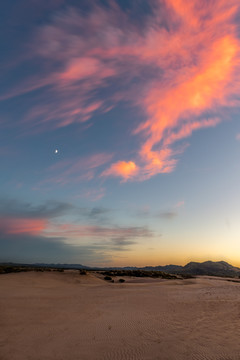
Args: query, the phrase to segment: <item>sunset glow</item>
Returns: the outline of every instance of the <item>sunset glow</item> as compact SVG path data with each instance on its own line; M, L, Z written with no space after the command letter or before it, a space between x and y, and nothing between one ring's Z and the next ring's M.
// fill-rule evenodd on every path
M1 174L0 215L0 248L4 248L1 261L79 262L88 265L107 264L128 265L170 263L182 263L192 260L226 260L240 266L239 218L240 144L239 106L240 82L240 32L239 26L240 6L238 0L189 1L181 0L119 1L52 1L35 4L30 0L21 3L14 0L12 6L4 2L0 5L3 30L3 57L1 61L0 121L1 131L0 152ZM17 241L23 244L24 258L19 255ZM29 245L29 241L39 245L39 252Z

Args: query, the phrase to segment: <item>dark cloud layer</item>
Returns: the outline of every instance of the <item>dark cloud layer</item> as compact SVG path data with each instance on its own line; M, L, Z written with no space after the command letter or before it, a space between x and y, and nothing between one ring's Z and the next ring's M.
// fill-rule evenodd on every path
M70 211L74 209L74 206L68 203L61 202L57 201L49 201L44 204L40 205L33 205L30 203L25 202L21 202L15 199L11 199L7 198L3 199L3 197L0 201L0 215L9 216L16 216L22 218L26 217L29 218L52 218L60 216L65 214Z
M86 219L90 221L95 221L106 220L107 216L112 210L106 208L100 207L78 207L70 203L58 201L50 200L45 203L38 205L34 205L28 202L23 202L16 199L6 198L0 198L0 216L7 217L29 218L32 219L38 218L43 219L51 219L66 215L71 214L81 219Z
M32 263L39 262L59 263L61 262L72 263L74 262L86 265L90 263L96 263L100 260L106 262L108 259L108 255L98 246L82 246L84 245L74 246L68 245L64 243L63 238L48 238L43 236L23 235L11 235L0 232L0 262L8 262L10 261Z
M107 220L110 209L99 207L85 208L77 207L69 203L54 201L49 201L41 205L33 205L27 202L22 202L18 200L2 198L0 202L0 261L37 262L71 262L89 264L106 263L117 252L130 250L144 239L148 239L153 236L153 232L144 226L130 226L126 227L113 224ZM69 215L73 216L74 222L67 221ZM104 218L107 223L103 225Z
M170 220L178 216L178 211L174 210L156 211L151 211L151 210L147 208L148 209L141 209L136 212L136 216L140 218L152 218L165 219Z

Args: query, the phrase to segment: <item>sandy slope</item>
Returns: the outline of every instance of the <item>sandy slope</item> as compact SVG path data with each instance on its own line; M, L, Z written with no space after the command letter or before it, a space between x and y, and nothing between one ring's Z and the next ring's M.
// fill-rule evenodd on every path
M82 276L72 271L63 273L30 273L8 274L0 276L0 360L41 360L45 359L68 360L94 360L146 359L177 360L217 359L221 360L240 359L240 284L214 279L200 278L196 279L163 281L159 280L136 283L132 282L122 284L106 282L92 275Z

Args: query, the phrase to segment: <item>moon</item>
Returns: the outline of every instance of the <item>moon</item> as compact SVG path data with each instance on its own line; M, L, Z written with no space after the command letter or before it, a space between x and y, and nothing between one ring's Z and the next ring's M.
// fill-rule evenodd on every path
M58 149L55 149L54 153L55 152L56 155L58 153Z

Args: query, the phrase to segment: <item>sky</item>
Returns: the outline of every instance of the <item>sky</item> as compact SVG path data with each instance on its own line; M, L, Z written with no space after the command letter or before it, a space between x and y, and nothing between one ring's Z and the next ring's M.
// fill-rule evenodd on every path
M8 0L0 3L0 72L1 76L0 99L0 262L55 263L72 263L93 266L135 266L175 264L183 265L190 261L224 260L236 266L240 266L240 77L240 6L238 0L90 0Z

